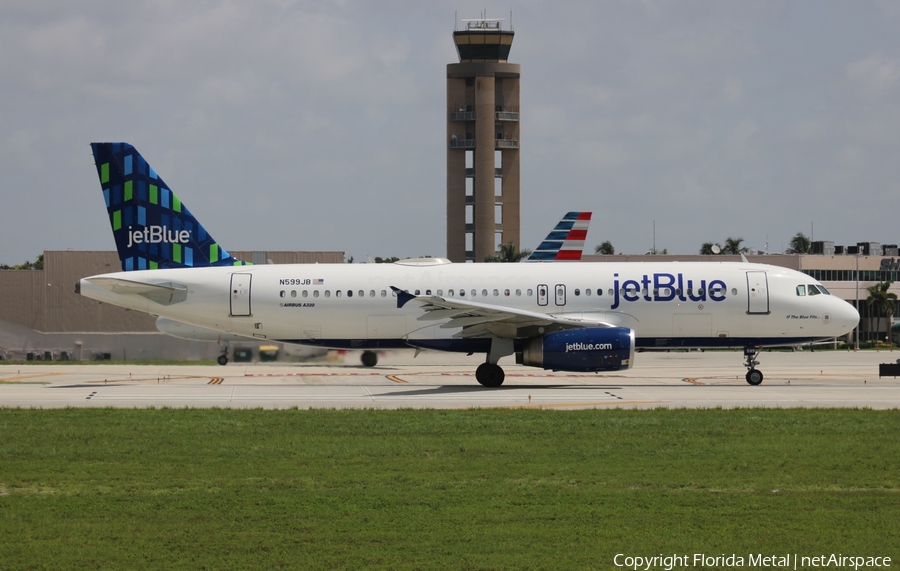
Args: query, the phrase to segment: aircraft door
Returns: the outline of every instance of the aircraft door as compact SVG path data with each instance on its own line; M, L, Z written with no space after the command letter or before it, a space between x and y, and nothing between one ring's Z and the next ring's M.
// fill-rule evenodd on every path
M234 273L231 278L230 299L230 310L231 316L251 316L250 294L251 290L251 274L243 273Z
M555 304L558 306L564 306L566 303L566 286L563 284L555 284Z
M748 300L748 314L767 314L770 312L769 307L769 298L767 286L767 276L765 271L747 271Z
M548 286L544 284L537 285L537 300L539 306L547 306L549 301L549 293Z

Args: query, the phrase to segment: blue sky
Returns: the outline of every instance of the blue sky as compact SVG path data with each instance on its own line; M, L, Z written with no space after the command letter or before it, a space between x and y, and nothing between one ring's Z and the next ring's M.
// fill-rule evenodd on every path
M510 17L516 34L509 61L521 65L522 240L533 248L565 210L594 210L587 249L609 239L620 253L641 253L652 247L654 220L657 248L693 254L703 242L741 236L754 249L781 252L798 230L841 245L865 241L899 243L900 160L900 4L892 1L590 1L517 3L217 1L78 2L6 0L0 7L0 197L0 263L21 263L46 249L111 250L113 243L88 145L93 140L123 140L133 143L222 245L233 250L342 250L355 257L445 255L445 69L457 60L452 41L455 17Z

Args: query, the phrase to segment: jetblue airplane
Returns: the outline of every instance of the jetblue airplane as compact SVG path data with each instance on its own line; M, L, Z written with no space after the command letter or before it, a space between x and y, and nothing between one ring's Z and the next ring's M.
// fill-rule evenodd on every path
M635 348L743 347L748 384L757 385L764 379L756 358L761 347L803 344L838 337L851 331L860 320L857 311L805 274L785 268L745 262L674 262L543 264L453 264L441 258L406 259L390 264L295 264L252 266L232 257L206 231L132 145L126 143L92 143L92 149L123 271L83 278L75 289L87 297L195 326L256 339L346 349L418 348L486 354L485 362L476 369L476 378L482 386L499 387L506 376L497 361L514 353L519 364L561 371L594 372L623 370L633 366Z

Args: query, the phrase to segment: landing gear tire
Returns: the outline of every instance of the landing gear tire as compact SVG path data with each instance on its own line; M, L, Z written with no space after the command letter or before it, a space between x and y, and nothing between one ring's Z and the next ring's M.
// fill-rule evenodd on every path
M223 366L227 365L228 361L228 359L227 355L220 355L217 359L218 364L222 366Z
M373 367L377 365L378 359L377 353L370 351L364 351L361 356L361 361L364 367Z
M760 370L752 369L746 373L746 381L751 385L756 386L762 383L763 379L763 374Z
M501 386L505 378L505 374L503 370L499 365L487 363L482 363L476 370L476 378L479 383L486 387L497 387Z
M745 365L748 369L746 376L746 381L751 385L755 386L761 384L763 380L763 373L755 368L760 362L755 359L759 356L760 348L753 346L744 347Z

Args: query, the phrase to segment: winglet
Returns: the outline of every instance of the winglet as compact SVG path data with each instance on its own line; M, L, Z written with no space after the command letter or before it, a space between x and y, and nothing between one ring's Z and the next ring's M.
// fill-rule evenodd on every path
M408 302L416 298L416 296L398 288L393 286L390 286L392 290L396 293L397 297L397 309L401 308Z
M215 241L134 147L124 142L91 143L92 150L123 271L167 268L245 265L245 262L235 259Z
M568 212L560 221L533 253L528 257L526 261L577 261L581 259L587 232L593 212Z

